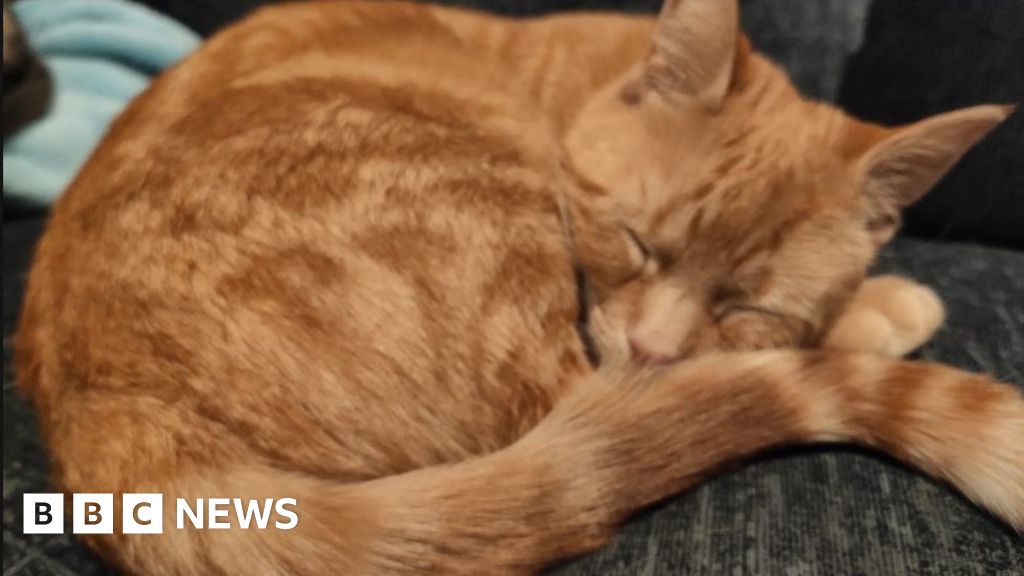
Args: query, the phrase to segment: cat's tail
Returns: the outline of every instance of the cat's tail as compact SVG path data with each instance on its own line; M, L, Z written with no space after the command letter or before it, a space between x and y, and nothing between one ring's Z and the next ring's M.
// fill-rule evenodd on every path
M145 573L324 574L527 574L554 560L588 551L603 543L617 525L637 509L693 485L719 467L772 446L795 443L850 441L879 448L950 483L1019 530L1024 530L1024 398L1015 388L941 365L898 362L868 356L785 351L705 357L647 374L603 370L563 400L539 426L509 448L476 459L376 480L346 484L259 467L244 467L202 472L167 487L187 496L291 497L297 499L298 526L291 530L165 530L164 536L133 536L119 554L128 566Z

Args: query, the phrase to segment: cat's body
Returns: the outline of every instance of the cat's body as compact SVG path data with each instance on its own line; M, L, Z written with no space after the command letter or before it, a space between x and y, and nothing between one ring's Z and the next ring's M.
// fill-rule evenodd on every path
M1020 527L1024 520L1024 448L996 440L1024 432L1024 404L1014 390L941 367L891 363L880 358L779 351L706 358L658 369L626 368L627 336L636 356L665 361L687 353L816 343L849 297L895 216L836 237L838 212L813 237L791 214L827 210L810 194L792 203L731 193L756 181L759 132L735 117L718 134L679 140L694 162L712 163L703 180L694 164L689 208L652 186L633 205L616 196L638 173L666 175L631 162L609 162L624 112L680 79L631 76L646 56L655 73L666 65L650 47L656 21L643 17L580 15L519 22L404 3L312 3L262 12L223 34L153 85L120 119L55 210L32 273L19 336L19 377L38 407L60 487L70 492L162 492L169 497L297 497L300 521L295 531L176 531L155 538L101 537L89 541L110 560L136 573L267 572L379 574L523 572L596 546L629 512L690 485L722 463L785 442L846 439L875 444L949 480ZM799 98L771 65L748 52L724 26L730 79L695 72L682 83L702 102L736 85L736 101ZM661 279L704 250L698 269L745 279L748 264L776 257L792 275L759 276L748 285L720 287L724 311L683 303L697 288ZM604 370L594 373L578 330L577 268L585 270L599 302L607 303ZM868 170L888 178L885 130L856 124L843 155L869 154ZM995 109L974 111L969 132L929 173L940 172L1002 116ZM651 324L649 311L707 319L685 330ZM850 255L829 264L824 253L797 266L782 235L801 237L793 249ZM695 250L663 247L659 232L670 220ZM797 166L777 169L794 189L807 185ZM816 177L848 175L847 167L814 164ZM851 194L835 204L851 211L861 196ZM751 303L736 303L738 289L751 293Z
M246 431L250 442L299 470L347 479L377 477L493 451L533 426L589 367L576 329L578 306L572 258L560 218L557 192L567 181L555 139L520 137L544 119L528 98L508 94L493 61L467 49L434 70L423 69L433 50L450 56L454 51L430 44L438 35L425 8L402 6L373 10L386 30L408 23L408 34L394 36L399 54L373 59L388 47L347 40L369 31L361 19L328 22L322 34L339 40L339 56L313 53L309 69L288 58L285 40L267 31L268 53L252 52L245 40L220 40L250 61L275 53L281 64L217 78L218 88L204 91L202 99L132 106L75 186L99 192L68 195L54 216L53 229L65 228L61 214L75 214L74 234L47 238L39 255L70 255L61 243L92 244L90 259L74 257L59 264L68 279L83 282L63 290L72 324L84 308L98 306L112 319L143 305L151 322L119 322L81 344L51 342L67 353L85 344L98 357L154 358L142 373L110 373L111 385L178 397L183 386L200 394L194 401ZM465 71L476 84L432 93L413 89L443 70ZM380 88L337 71L361 67L396 79L397 88ZM178 97L166 84L194 84L187 67L160 80L153 96ZM336 436L332 429L340 422L358 423L361 433ZM390 393L412 399L396 421ZM224 392L226 372L237 374L238 394ZM432 439L432 447L406 442L409 437ZM238 446L223 446L224 455L239 452ZM151 125L160 124L160 137L151 137ZM296 394L296 381L309 388Z

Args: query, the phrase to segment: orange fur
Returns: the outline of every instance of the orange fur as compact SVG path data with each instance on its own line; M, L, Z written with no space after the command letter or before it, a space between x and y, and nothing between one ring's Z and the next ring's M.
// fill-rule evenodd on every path
M550 561L596 548L633 511L692 485L722 465L771 446L795 442L852 441L878 447L949 481L1016 527L1024 530L1024 452L1024 400L1011 388L948 368L833 352L717 352L818 343L856 289L876 250L897 226L897 213L1006 113L998 107L973 108L902 130L873 129L798 96L779 70L750 50L735 28L735 2L683 0L667 3L659 24L650 18L584 14L515 21L444 8L385 2L314 2L265 9L226 31L160 79L125 112L55 208L30 276L17 344L19 380L36 404L61 489L79 492L162 492L168 497L297 497L300 520L295 531L170 531L162 536L95 536L87 543L128 573L463 574L531 573ZM590 331L604 356L599 370L590 367L579 332L574 263L586 272L596 300ZM630 360L630 339L637 354L659 362L706 352L687 362L645 367Z

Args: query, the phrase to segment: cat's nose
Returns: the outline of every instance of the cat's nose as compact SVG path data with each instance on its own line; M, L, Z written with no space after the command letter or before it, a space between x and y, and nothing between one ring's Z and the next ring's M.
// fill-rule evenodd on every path
M666 345L665 341L654 337L635 334L630 334L628 339L632 356L635 361L647 364L662 364L670 362L676 357L676 350L672 347Z

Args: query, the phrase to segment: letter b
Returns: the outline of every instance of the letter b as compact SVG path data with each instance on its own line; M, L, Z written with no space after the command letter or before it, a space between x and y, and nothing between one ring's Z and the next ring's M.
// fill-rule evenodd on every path
M77 534L113 534L113 494L73 494L73 507L72 524L73 532Z
M64 496L60 494L33 494L25 493L23 497L23 534L62 534L64 530Z

